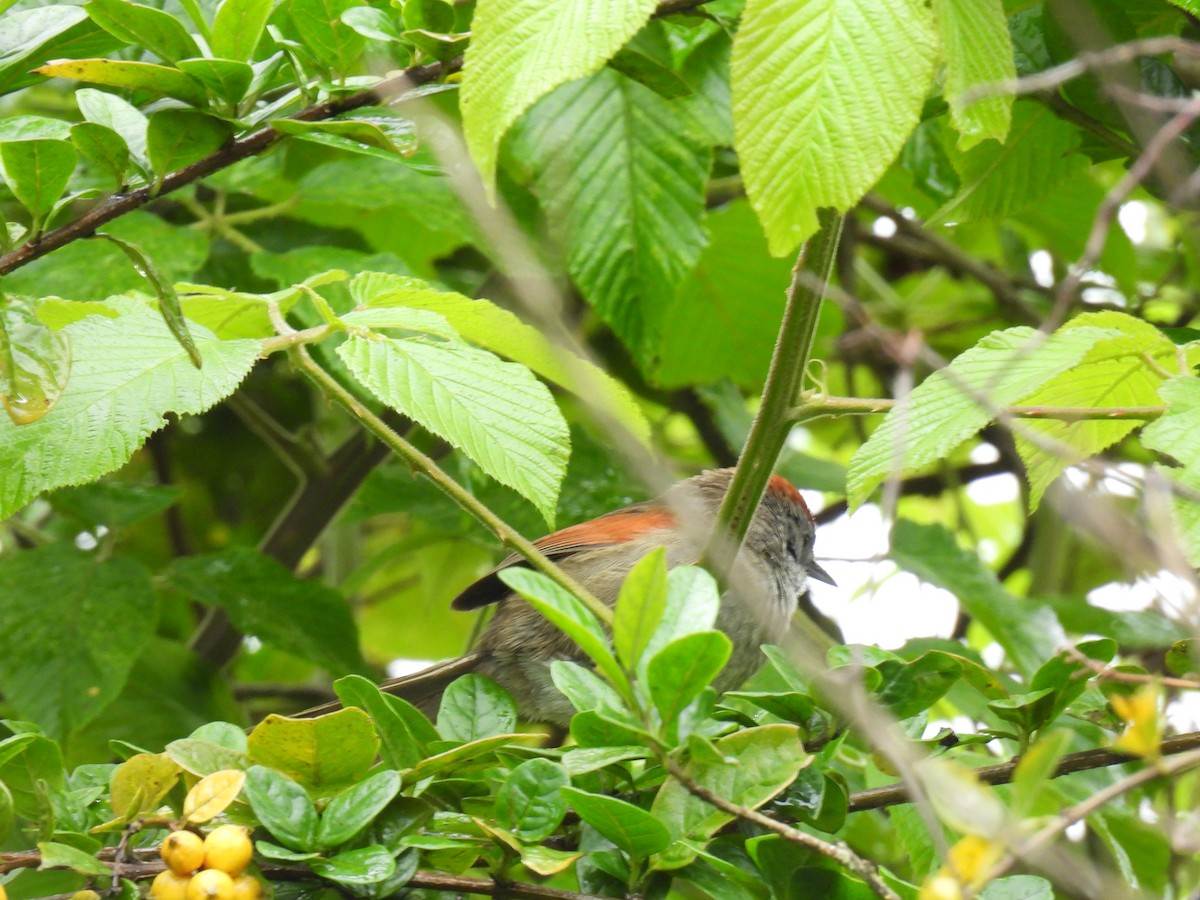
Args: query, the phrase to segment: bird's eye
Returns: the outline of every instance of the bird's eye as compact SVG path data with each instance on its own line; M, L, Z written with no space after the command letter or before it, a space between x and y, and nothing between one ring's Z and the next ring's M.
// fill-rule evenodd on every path
M795 538L789 538L787 541L786 547L788 554L794 562L799 562L799 556Z

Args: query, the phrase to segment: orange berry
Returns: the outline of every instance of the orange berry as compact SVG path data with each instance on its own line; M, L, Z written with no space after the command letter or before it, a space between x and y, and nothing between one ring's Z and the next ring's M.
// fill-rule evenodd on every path
M234 892L233 879L225 872L218 869L205 869L192 876L186 892L186 900L233 900Z
M181 830L172 833L164 840L160 848L160 854L171 870L178 875L188 875L200 868L204 860L205 851L203 838L191 831Z
M238 825L224 825L215 829L206 836L204 843L204 864L206 868L220 870L232 876L239 875L250 863L254 851L246 828Z
M248 873L244 873L234 878L234 900L260 900L264 895L262 883L256 878Z
M148 896L149 900L185 900L188 886L191 879L189 875L181 875L168 868L157 875L153 881Z

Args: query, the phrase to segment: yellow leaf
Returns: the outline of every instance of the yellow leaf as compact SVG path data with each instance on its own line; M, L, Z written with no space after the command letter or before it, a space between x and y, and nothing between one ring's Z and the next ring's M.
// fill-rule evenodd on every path
M143 754L132 757L116 769L111 780L110 791L112 810L127 822L156 808L178 780L181 768L163 754Z
M1005 854L1003 846L979 835L966 835L948 850L947 865L943 871L953 875L964 885L968 885L975 891L986 882L995 866Z
M206 822L223 812L238 796L246 780L245 772L235 770L221 770L202 778L189 792L184 802L183 811L185 819L189 822L195 824Z

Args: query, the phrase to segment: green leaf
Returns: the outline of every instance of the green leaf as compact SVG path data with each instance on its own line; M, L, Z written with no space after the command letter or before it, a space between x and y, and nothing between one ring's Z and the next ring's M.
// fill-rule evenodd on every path
M706 239L701 223L705 202L704 191L709 165L709 151L690 138L683 112L657 94L609 69L590 78L564 86L537 104L516 134L516 152L529 159L538 192L553 227L567 245L567 269L587 300L620 337L640 364L648 365L662 333L664 304L698 260ZM650 296L660 302L645 303Z
M1068 335L1077 330L1106 329L1110 337L1097 343L1069 370L1060 373L1020 399L1022 404L1034 406L1101 407L1155 406L1159 400L1158 388L1163 384L1162 369L1177 370L1177 347L1155 327L1119 311L1081 314L1064 325L1057 334ZM1140 426L1139 420L1094 420L1071 422L1048 420L1022 421L1022 429L1015 434L1017 450L1025 464L1030 487L1029 508L1036 509L1045 490L1067 466L1101 452Z
M158 314L138 303L117 319L91 315L62 329L72 347L72 377L55 407L39 421L18 427L0 418L0 517L6 517L41 491L92 480L124 464L150 433L163 426L166 413L199 414L233 391L253 365L258 351L257 341L218 341L198 326L193 331L205 367L197 370ZM103 430L93 426L99 420L107 423Z
M852 508L859 506L879 483L891 475L923 467L948 455L967 438L983 428L995 417L996 411L1021 400L1062 373L1070 373L1090 349L1117 332L1096 328L1075 328L1046 336L1029 327L1021 326L989 334L974 347L959 355L944 369L932 373L890 412L852 458L847 479L847 494Z
M93 855L65 844L53 842L38 842L38 848L41 858L39 870L62 867L69 868L86 875L103 876L112 876L112 870Z
M783 790L812 758L803 748L798 727L790 725L768 725L739 731L715 741L716 748L725 758L722 762L690 761L686 769L687 774L703 787L737 804L757 808ZM665 782L654 799L651 811L668 829L673 839L690 838L705 841L734 816L716 810L693 795L673 777Z
M309 719L289 719L272 713L255 727L248 738L248 752L253 761L276 769L308 787L325 790L333 789L360 780L374 762L380 742L369 717L360 709L351 708Z
M10 0L4 0L0 5L3 16L0 20L0 93L8 93L40 80L28 74L30 68L47 59L64 54L54 52L55 47L88 29L95 29L82 8L63 4L52 4L16 11L6 11L11 4Z
M1181 676L1200 673L1200 647L1195 639L1183 639L1173 643L1168 650L1164 660L1167 667L1174 675Z
M14 800L11 792L7 786L0 782L0 841L8 841L15 827L16 819Z
M472 21L472 41L467 50L460 101L466 142L486 185L493 184L500 139L533 103L556 87L595 72L641 29L655 7L655 0L564 0L550 5L537 0L489 0L478 7Z
M175 64L179 59L201 55L199 48L178 17L161 10L124 0L88 0L85 6L92 20L120 40L149 50L166 63Z
M1148 447L1177 460L1186 468L1200 471L1200 450L1194 436L1200 432L1200 378L1190 375L1168 379L1159 385L1157 392L1167 407L1163 416L1147 425L1141 432L1142 442Z
M497 750L518 741L538 737L531 734L510 734L494 736L455 746L448 750L428 757L422 760L404 775L411 784L436 775L454 772L470 762L475 769L475 761L494 756Z
M65 388L70 369L70 347L66 339L42 323L27 298L0 295L0 402L14 424L25 425L40 419L55 405Z
M618 715L624 708L624 704L620 697L612 687L590 669L568 660L553 660L550 665L551 676L555 686L571 703L579 711L603 709Z
M109 127L91 122L81 122L72 126L70 132L72 142L83 157L99 171L111 176L118 188L124 186L130 163L130 151L123 138Z
M213 24L211 44L214 56L224 58L247 61L251 60L274 4L274 0L222 0L217 8Z
M342 15L342 22L358 33L368 38L393 43L404 43L399 26L392 16L382 10L365 6L349 8Z
M550 523L568 460L569 431L549 391L524 365L503 362L485 351L467 347L385 338L369 340L354 335L336 349L352 373L384 403L400 411L461 450L492 477L528 498Z
M1011 125L1013 98L1011 94L991 96L968 103L963 102L963 93L987 84L1010 81L1016 77L1012 43L1002 0L934 0L933 11L946 64L946 74L943 92L950 105L951 119L960 135L957 147L964 152L989 137L1003 143Z
M332 69L335 74L347 73L361 53L365 45L365 39L341 21L341 14L350 8L365 5L361 0L292 0L288 7L291 18L307 52L311 53L321 64Z
M243 792L257 818L277 840L292 850L304 852L317 849L318 818L316 810L306 791L296 782L275 770L256 764L248 770Z
M1017 875L998 879L988 883L978 895L981 900L1054 900L1055 893L1051 882L1042 877L1031 875Z
M0 686L7 700L19 714L37 721L52 737L65 737L96 717L119 693L144 642L155 630L159 608L146 570L128 558L116 557L101 561L67 543L55 543L32 550L15 553L0 562L0 618L8 624L0 632ZM37 597L38 615L30 615L28 604Z
M612 641L618 658L627 670L633 670L640 660L645 649L661 620L666 604L667 591L665 549L660 547L653 550L636 563L623 582L614 610Z
M710 631L714 628L720 608L720 594L715 580L712 575L703 569L693 566L678 566L667 572L667 595L661 619L642 652L641 669L662 649L677 639L700 632Z
M69 125L64 121L43 116L27 115L19 115L0 119L0 143L35 141L66 141L69 136Z
M164 580L169 589L190 600L225 609L238 630L315 663L337 675L366 670L359 650L357 629L345 599L339 592L318 582L298 579L287 567L249 547L231 547L225 550L176 559L164 573Z
M740 199L707 215L708 243L695 268L685 276L673 300L666 303L658 344L650 360L648 375L659 386L670 387L710 383L725 377L742 386L759 389L765 378L785 304L785 289L789 281L791 261L772 258L749 203Z
M671 842L671 835L655 815L630 803L611 796L590 793L569 787L563 787L560 791L580 817L628 855L636 859L645 859L666 847Z
M317 839L318 845L325 848L336 847L350 840L367 827L400 790L401 784L400 776L394 770L384 770L377 773L332 798L322 813Z
M963 669L958 659L952 655L938 651L928 651L913 661L885 660L874 667L883 675L881 682L875 693L878 701L890 709L898 719L908 718L926 710L941 698L962 677Z
M245 748L231 748L208 739L187 738L170 742L166 747L166 754L184 769L192 774L202 777L227 769L246 770L250 764Z
M375 684L360 676L350 675L334 682L335 692L345 706L363 709L371 716L381 740L381 754L385 763L396 769L409 769L427 756L427 745L440 739L439 734L420 711L402 699L383 693Z
M268 859L286 862L306 861L318 858L322 855L316 851L294 851L267 841L255 840L254 845L257 852Z
M936 59L936 37L929 8L916 0L748 0L734 41L731 61L735 142L748 195L763 225L772 254L783 255L817 230L817 209L827 206L846 211L886 172L918 120Z
M196 81L178 69L146 62L102 59L62 60L43 66L34 71L46 76L67 78L94 84L147 92L159 96L172 97L197 106L203 106L206 98L203 87Z
M75 92L75 99L84 118L89 122L109 128L120 136L136 159L148 164L146 149L146 135L148 127L148 118L136 107L114 94L90 88L81 88Z
M1080 131L1074 126L1060 119L1046 107L1032 101L1020 101L1012 109L1012 123L1006 143L983 142L964 153L948 148L961 183L960 191L926 221L931 222L961 222L1003 217L1028 209L1052 191L1087 167L1088 159L1077 151Z
M437 728L440 735L447 740L469 742L496 735L513 733L517 720L517 706L511 696L492 679L472 673L463 676L450 683L443 695L438 709Z
M522 763L513 770L496 793L495 806L495 820L523 842L540 842L550 836L562 821L569 805L559 790L570 785L570 779L562 766L546 759L535 758Z
M893 528L891 558L903 569L913 573L928 583L950 591L971 617L986 629L1005 651L1016 667L1027 676L1032 676L1044 661L1055 654L1062 640L1062 631L1052 613L1044 607L1034 607L1009 593L976 554L961 549L950 531L939 525L920 525L901 519Z
M316 860L310 863L310 868L319 876L339 883L353 885L367 885L384 880L392 876L396 870L396 864L391 852L384 847L376 845L346 852L325 860Z
M236 104L244 98L253 81L254 71L250 65L239 60L220 58L194 58L179 60L176 64L179 69L203 85L216 98L230 104Z
M270 122L271 127L284 134L304 136L316 133L341 136L401 157L410 157L416 152L418 145L414 124L385 110L360 110L352 115L336 119L308 122L288 118L274 119Z
M76 166L76 155L73 146L66 141L52 140L24 140L24 141L0 143L0 173L15 197L39 223L61 197Z
M503 583L518 593L552 623L562 631L596 664L598 668L618 690L627 689L628 681L609 647L608 638L603 628L591 611L578 599L543 574L521 567L511 567L501 571L498 576Z
M169 109L155 113L150 117L147 134L147 153L153 170L161 176L185 167L219 149L232 134L229 124L198 111L182 109Z
M669 734L675 734L679 717L687 706L707 687L711 685L728 661L732 650L732 641L720 631L706 631L682 637L666 645L651 658L646 669L646 686Z
M1052 801L1047 796L1047 785L1063 755L1070 749L1072 738L1071 732L1066 730L1056 730L1043 735L1026 751L1022 753L1013 775L1011 807L1014 815L1024 818L1039 815L1051 815L1058 811L1051 807Z
M464 340L524 365L543 378L589 400L621 423L645 444L651 439L649 425L633 395L623 383L589 361L571 356L551 344L541 332L525 323L513 313L484 298L474 299L458 293L437 290L420 279L363 271L350 284L351 295L362 308L400 306L436 312L445 318Z

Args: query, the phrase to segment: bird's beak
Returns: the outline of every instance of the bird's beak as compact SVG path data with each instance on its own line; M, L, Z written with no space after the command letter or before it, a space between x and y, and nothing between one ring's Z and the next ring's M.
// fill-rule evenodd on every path
M818 564L811 559L806 566L806 570L809 577L832 586L836 586L835 580Z

